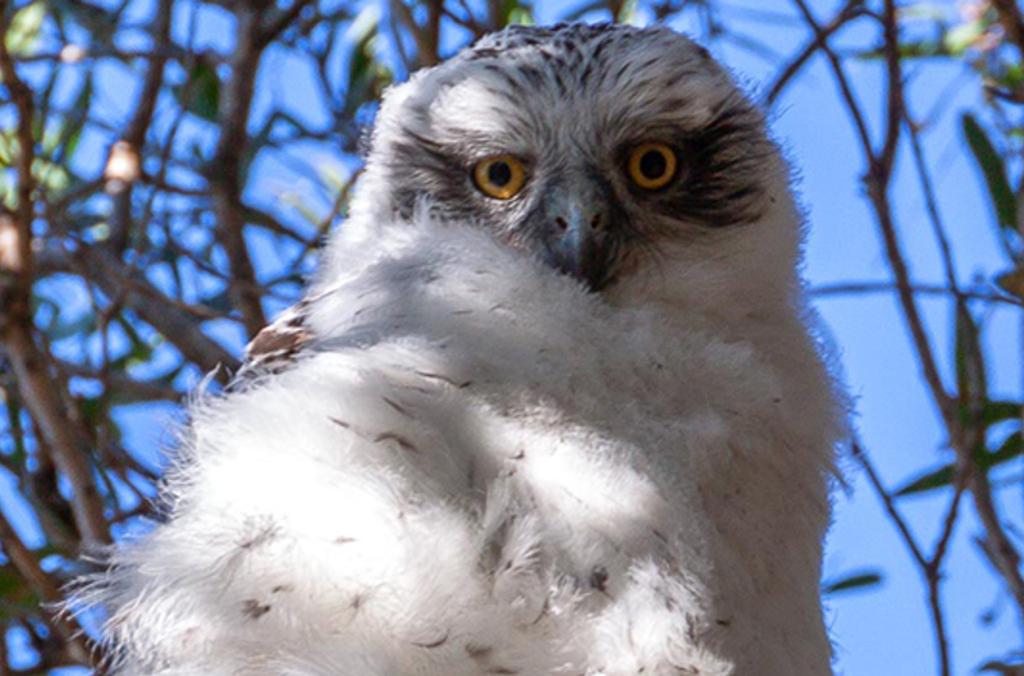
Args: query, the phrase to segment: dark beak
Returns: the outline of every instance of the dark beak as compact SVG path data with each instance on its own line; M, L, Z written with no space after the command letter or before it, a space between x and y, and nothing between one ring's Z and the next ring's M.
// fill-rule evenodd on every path
M546 261L553 267L583 283L591 291L598 291L608 283L608 256L607 211L602 203L588 200L591 204L584 204L578 199L563 199L553 196L548 205L546 222L543 226Z

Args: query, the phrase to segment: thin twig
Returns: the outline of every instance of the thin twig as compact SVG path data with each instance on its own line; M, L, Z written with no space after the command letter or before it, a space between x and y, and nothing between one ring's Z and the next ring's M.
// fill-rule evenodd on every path
M992 496L986 473L974 467L973 453L983 441L983 435L976 425L965 429L961 424L956 399L949 394L942 381L934 354L914 295L912 282L899 240L889 196L890 184L904 116L897 12L894 0L885 0L882 18L887 80L887 103L885 136L880 150L876 152L870 138L861 108L853 94L840 60L824 38L820 49L830 63L842 96L856 127L868 165L866 178L868 193L882 237L887 260L894 276L898 297L926 382L945 423L951 446L958 456L959 466L973 469L964 477L986 534L986 551L1014 598L1023 624L1024 622L1024 583L1020 571L1020 556L1002 527ZM803 0L794 0L814 34L821 37L822 31Z
M886 489L862 446L858 443L854 443L852 448L853 456L863 468L870 482L916 564L919 571L924 579L927 590L929 610L933 625L939 662L939 671L942 676L951 676L951 659L949 643L941 601L941 570L949 539L952 533L963 489L960 481L945 519L942 534L931 557L927 557L913 535L907 523L897 509L891 493Z
M781 69L768 89L762 100L766 107L771 107L796 75L800 72L813 55L819 50L826 40L848 24L863 15L862 5L864 0L848 0L829 23L806 44L788 64Z
M813 287L809 292L812 297L824 297L840 295L855 295L867 293L888 293L898 291L898 287L893 283L888 281L864 281L862 282L842 282L822 284ZM989 292L979 291L966 291L962 290L958 294L964 299L982 301L988 303L1006 304L1017 308L1024 307L1024 301L1007 295L1002 295L996 291ZM916 295L933 296L956 296L958 292L943 285L930 284L916 284L911 287L911 291Z
M804 0L794 0L797 7L815 36L815 40L821 51L826 57L836 77L836 81L855 126L862 145L868 149L869 156L873 158L872 144L864 115L855 97L839 58L828 44L828 36L815 18Z
M296 21L303 10L311 4L314 0L295 0L292 5L267 21L267 25L260 30L258 40L260 48L267 46L275 40L290 26Z
M195 317L180 309L175 301L164 294L145 279L133 274L121 260L102 248L82 245L74 253L66 258L68 268L92 280L110 297L119 297L144 321L166 338L188 359L205 371L212 371L220 366L234 370L239 362L228 351L203 333ZM222 369L218 371L218 379L223 379L227 376Z

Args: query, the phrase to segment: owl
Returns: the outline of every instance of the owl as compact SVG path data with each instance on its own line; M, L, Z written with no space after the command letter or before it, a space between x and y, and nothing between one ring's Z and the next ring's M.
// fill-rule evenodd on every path
M573 24L507 28L389 90L380 107L349 216L333 236L304 299L253 340L244 366L224 393L198 394L162 492L167 519L114 552L107 571L84 583L80 598L108 611L103 633L115 672L126 674L286 674L367 676L594 675L810 676L830 673L830 646L823 620L819 580L835 448L846 435L842 400L822 354L798 272L802 228L787 165L766 132L764 117L707 51L668 28Z

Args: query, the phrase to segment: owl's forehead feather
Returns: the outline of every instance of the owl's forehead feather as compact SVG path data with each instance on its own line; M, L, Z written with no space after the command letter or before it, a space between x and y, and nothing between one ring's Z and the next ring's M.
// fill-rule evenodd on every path
M533 143L540 134L567 141L570 135L598 133L608 140L620 130L636 131L671 124L699 128L714 116L722 104L736 93L730 77L710 58L705 50L678 33L663 27L641 28L618 25L567 24L548 28L515 26L485 37L440 66L420 73L393 93L402 123L429 137L449 135L501 135Z

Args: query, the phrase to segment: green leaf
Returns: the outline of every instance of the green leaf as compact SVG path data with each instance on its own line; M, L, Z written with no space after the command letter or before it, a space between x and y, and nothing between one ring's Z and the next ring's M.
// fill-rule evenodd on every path
M123 316L119 314L114 319L124 332L130 346L127 351L110 361L109 368L119 370L124 370L147 362L152 358L154 349L158 343L153 341L147 341L139 334L134 325Z
M898 8L898 17L903 20L927 20L942 21L947 17L949 8L945 4L930 2L920 2L903 6Z
M347 116L353 116L365 104L377 98L383 90L392 80L392 73L377 56L378 24L379 10L371 4L354 20L347 34L352 43L352 49L349 59L344 111Z
M230 312L233 308L231 295L226 288L218 293L205 297L201 299L201 304L213 310L226 313Z
M638 18L637 13L637 4L636 0L625 0L622 4L620 9L615 19L618 23L632 24L636 22Z
M1017 431L1007 437L997 450L983 456L984 462L980 462L979 465L982 469L987 470L991 468L1010 461L1021 456L1024 451L1024 443L1022 440L1021 432Z
M966 139L982 173L995 210L999 226L1012 232L1016 236L1018 205L1013 191L1007 178L1003 159L996 150L983 128L969 112L962 115L962 126Z
M0 130L0 164L7 166L11 166L13 162L13 158L15 154L16 146L16 142L14 132L10 130Z
M23 583L19 575L5 566L0 568L0 597L5 598L19 590Z
M1024 413L1024 402L1008 401L987 401L982 412L982 421L986 426L1012 419L1021 418Z
M10 23L5 36L5 44L10 54L18 56L27 56L33 53L46 13L46 4L41 0L37 0L17 11Z
M505 0L500 6L498 10L498 25L502 26L511 25L533 25L534 22L530 3L516 0Z
M1005 660L993 659L987 661L976 668L977 673L994 673L1003 676L1018 676L1021 672L1024 663L1020 656L1015 656Z
M93 92L93 81L91 76L86 78L85 82L81 88L71 109L76 112L61 129L58 145L61 150L59 161L66 162L73 157L80 141L84 125L89 113Z
M980 343L980 330L965 302L958 301L954 312L955 334L954 357L956 372L958 398L965 414L963 424L972 427L981 423L978 419L985 401L987 386L984 359Z
M1023 267L998 274L995 279L996 283L1003 291L1024 301L1024 265Z
M971 47L984 33L987 27L987 23L983 19L979 19L962 24L953 28L946 33L943 41L946 48L952 55L959 55Z
M950 485L954 475L954 471L953 464L951 463L938 469L930 471L911 481L893 493L893 497L902 497L908 495L925 492Z
M1024 449L1019 429L1006 438L999 448L991 452L984 450L974 454L975 465L978 469L986 472L991 469L1021 456ZM949 463L937 469L930 471L908 483L893 493L894 498L928 491L943 487L951 484L954 474L954 463Z
M9 565L0 567L0 621L5 621L26 616L36 610L41 600L30 588L19 574Z
M91 428L99 427L107 417L109 405L104 394L97 397L85 397L80 400L79 409L83 419Z
M220 99L220 81L214 66L203 60L199 60L190 70L187 82L183 85L174 87L172 91L179 103L189 112L205 120L217 122Z
M78 317L69 320L65 320L59 315L55 315L51 326L48 327L46 331L47 337L52 341L57 341L68 338L77 336L81 336L93 331L96 327L97 318L92 311L87 311L82 313Z
M505 25L524 25L529 26L535 23L532 12L529 8L521 7L516 7L508 13Z
M66 168L61 165L39 157L36 157L33 163L33 173L38 183L46 189L47 194L51 197L54 197L65 191L70 182L70 176Z
M1024 63L1011 63L1004 64L1002 71L992 74L998 83L1004 87L1011 90L1015 90L1024 85Z
M984 403L980 411L977 422L986 427L1008 420L1021 418L1024 407L1024 403L1007 400L989 400ZM967 424L970 420L970 412L961 404L959 413L962 424Z
M883 581L883 574L876 570L864 570L851 573L836 580L825 582L823 585L822 593L826 595L831 595L856 590L863 590L867 588L878 586Z

